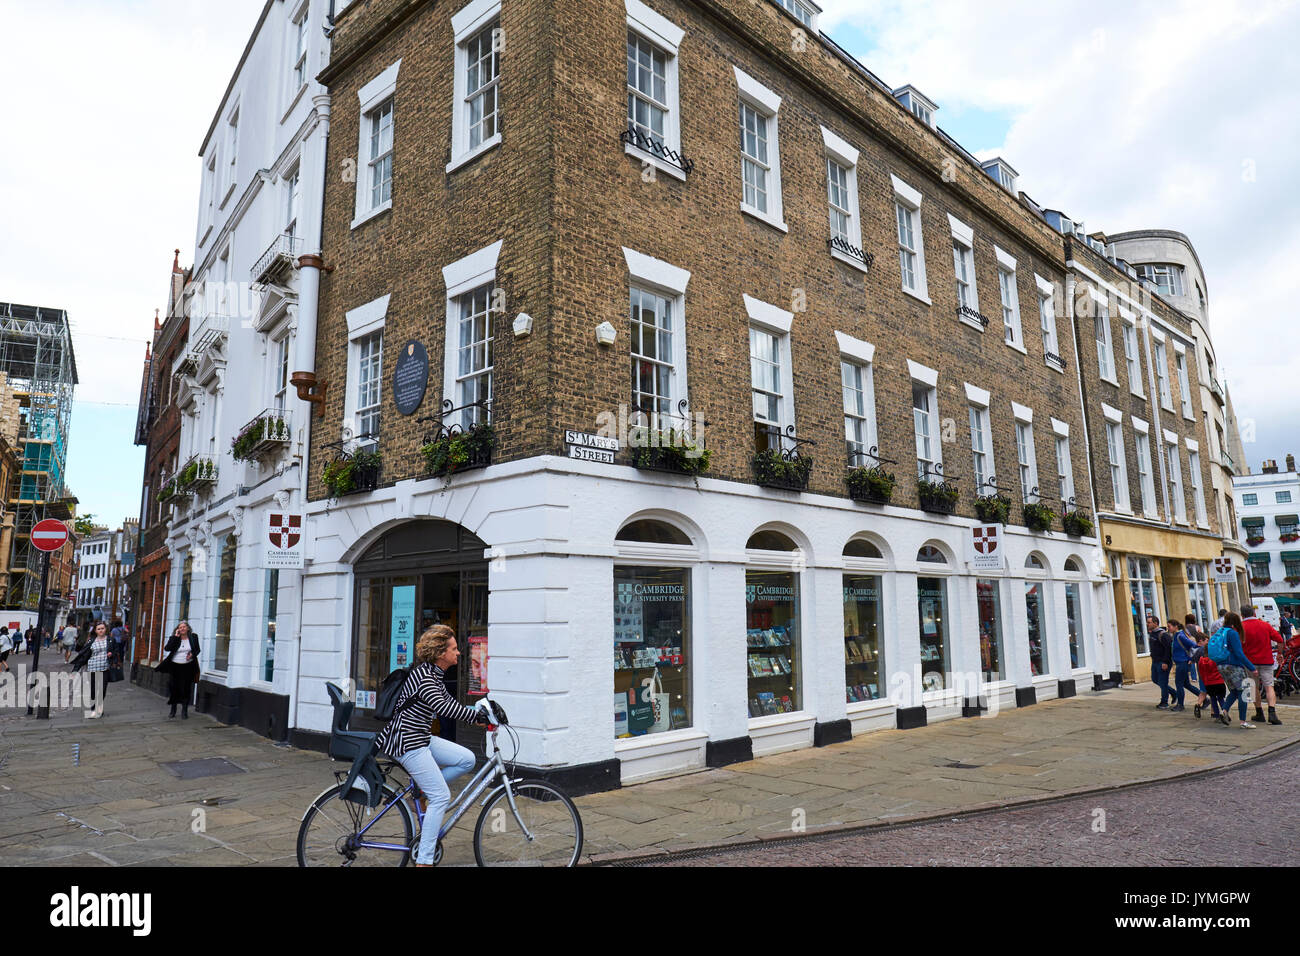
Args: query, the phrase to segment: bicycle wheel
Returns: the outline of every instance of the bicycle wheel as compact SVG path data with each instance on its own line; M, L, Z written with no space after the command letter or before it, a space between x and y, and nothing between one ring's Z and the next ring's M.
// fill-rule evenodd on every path
M411 811L391 785L384 784L381 806L374 809L342 799L343 788L341 784L321 794L313 803L304 816L297 838L297 857L299 866L406 866L410 856L409 849L402 851L358 846L361 842L397 845L408 848L412 845L415 829Z
M550 866L569 867L575 865L581 852L583 841L582 823L576 807L567 795L551 785L539 780L526 780L511 786L518 818L512 810L503 787L487 800L476 822L473 841L476 860L480 866ZM520 819L534 839L530 841L520 826Z

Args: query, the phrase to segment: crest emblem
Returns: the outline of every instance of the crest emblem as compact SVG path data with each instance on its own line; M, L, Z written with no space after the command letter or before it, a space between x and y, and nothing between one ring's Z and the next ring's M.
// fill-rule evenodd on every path
M272 513L270 517L270 526L268 536L270 543L278 549L285 550L296 546L301 537L301 515L286 515Z
M979 555L990 555L997 551L999 546L999 530L997 526L985 526L972 528L974 549Z

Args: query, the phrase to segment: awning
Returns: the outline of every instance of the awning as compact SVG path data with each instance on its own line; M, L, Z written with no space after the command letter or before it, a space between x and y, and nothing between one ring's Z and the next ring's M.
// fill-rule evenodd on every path
M1295 525L1300 522L1300 517L1295 514L1289 514L1287 515L1279 515L1275 516L1275 522L1278 526Z
M1270 562L1270 555L1266 554L1261 555L1248 555L1247 560L1250 564L1261 564L1267 567Z
M1276 596L1274 599L1278 605L1295 605L1300 606L1300 599L1282 596Z
M1244 527L1263 527L1265 523L1265 519L1262 517L1243 517L1241 520Z
M1294 560L1300 560L1300 551L1281 551L1281 557L1283 561Z

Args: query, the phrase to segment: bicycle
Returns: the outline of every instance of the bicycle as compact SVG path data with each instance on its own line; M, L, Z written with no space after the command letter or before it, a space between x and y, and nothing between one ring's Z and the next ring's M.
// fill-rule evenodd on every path
M399 791L387 778L397 761L376 755L375 734L348 730L353 704L334 683L325 684L334 709L329 751L332 758L353 760L350 772L335 771L336 785L323 791L305 811L297 838L298 866L406 865L420 840L420 829L424 824L424 809L412 798L417 785L411 780ZM519 742L501 705L484 697L473 708L487 715L492 755L450 803L436 843L434 865L442 861L444 838L481 795L487 792L472 835L477 865L575 866L582 850L583 828L577 808L565 793L543 780L514 778L514 763L506 761L497 745L498 731L504 728L518 754Z

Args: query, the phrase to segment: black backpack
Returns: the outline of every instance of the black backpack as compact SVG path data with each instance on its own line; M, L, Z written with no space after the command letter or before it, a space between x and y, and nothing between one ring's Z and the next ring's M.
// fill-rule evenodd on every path
M385 722L391 720L404 707L415 698L411 696L398 707L397 703L400 692L410 673L411 668L400 668L392 671L382 682L376 697L376 704L373 714L374 719Z

